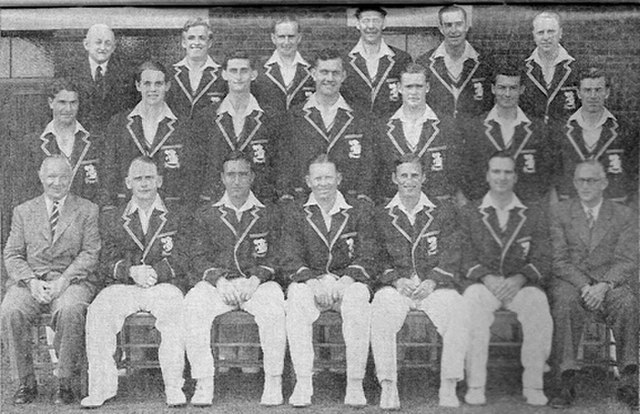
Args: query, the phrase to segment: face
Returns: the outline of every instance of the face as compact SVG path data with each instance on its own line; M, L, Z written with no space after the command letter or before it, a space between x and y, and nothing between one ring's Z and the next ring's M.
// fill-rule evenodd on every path
M51 108L54 121L63 125L70 125L75 124L79 105L78 94L75 92L64 90L60 90L54 98L48 98L49 107Z
M249 59L230 59L227 63L227 67L222 71L222 76L228 83L229 91L238 92L249 92L251 83L257 76L257 71L251 69Z
M538 48L546 53L550 53L555 52L558 48L562 33L562 29L560 28L558 23L554 18L548 17L543 17L535 20L533 24L533 34L534 40Z
M606 84L604 76L599 78L587 78L580 81L580 86L578 91L578 95L581 100L583 110L596 113L602 111L604 107L605 101L608 97L610 91Z
M492 84L491 89L495 97L496 106L497 105L502 108L516 108L518 105L519 97L524 91L524 86L521 86L519 76L515 76L497 75L494 84Z
M489 163L489 169L486 178L492 192L499 193L508 193L512 192L517 179L514 168L514 164L512 160L508 158L501 158L498 157L490 159Z
M461 11L454 10L454 11L444 13L442 16L442 20L439 27L440 31L444 37L445 44L452 46L458 46L464 43L466 39L466 35L468 31L468 27L464 15Z
M158 191L162 184L162 178L159 174L155 165L139 161L134 161L129 169L128 175L125 180L127 188L132 191L132 199L136 201L152 201L156 198Z
M329 200L335 197L337 193L339 185L342 179L341 174L337 172L335 165L331 163L321 163L317 164L312 164L309 168L309 175L306 176L306 181L307 185L311 190L317 201L325 200Z
M356 28L360 31L361 37L365 43L374 44L378 44L382 38L382 33L385 27L385 19L383 15L375 11L366 11L362 13L356 23Z
M602 198L604 190L607 188L608 182L600 167L592 165L583 164L576 169L574 176L574 185L577 191L579 197L584 203L596 205Z
M315 68L313 68L311 72L316 85L316 92L328 97L332 97L339 94L342 83L346 77L346 73L343 69L341 59L332 59L330 60L319 60Z
M271 39L279 54L284 57L289 57L293 58L295 55L302 36L298 32L298 27L296 23L292 22L284 22L279 24L275 28L274 33L271 34Z
M110 57L115 49L115 40L113 32L106 27L99 27L92 27L88 32L86 37L83 42L85 50L87 51L90 58L97 63L101 64L109 60Z
M204 26L194 26L189 28L187 32L182 32L182 40L181 44L185 51L187 58L198 60L206 59L208 55L208 51L212 44L212 40L208 28Z
M398 186L398 192L401 197L419 197L422 190L422 184L425 182L426 178L422 171L421 166L417 163L404 163L397 166L395 171L392 175L392 181Z
M254 175L249 164L243 160L234 160L232 161L228 161L224 164L221 178L227 193L231 198L238 199L245 199L249 196L254 177Z
M141 73L140 82L136 81L136 88L140 93L142 102L149 106L154 106L162 104L164 102L166 93L169 89L170 83L165 81L165 77L162 71L147 69Z
M48 159L43 165L39 173L39 177L43 187L45 195L52 200L59 200L68 194L71 182L72 174L70 166L63 159Z
M400 87L399 90L402 96L403 101L403 105L414 108L423 107L426 103L426 94L429 89L429 85L426 81L424 73L403 73L401 77Z

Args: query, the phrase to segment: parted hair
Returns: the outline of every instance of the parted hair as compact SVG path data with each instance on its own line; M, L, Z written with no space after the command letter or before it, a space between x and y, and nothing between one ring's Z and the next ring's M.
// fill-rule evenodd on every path
M53 99L60 91L65 90L70 92L74 92L78 93L79 92L77 84L71 80L66 78L54 78L51 82L47 88L47 97Z
M187 33L190 28L200 26L205 27L208 31L209 35L209 39L213 39L213 33L212 28L208 20L201 17L196 17L198 18L189 19L185 24L182 29L183 35Z
M160 63L156 61L145 61L139 65L136 69L135 74L135 81L140 83L141 78L141 74L146 70L152 70L162 72L164 76L165 82L169 82L170 78L169 74L165 67Z

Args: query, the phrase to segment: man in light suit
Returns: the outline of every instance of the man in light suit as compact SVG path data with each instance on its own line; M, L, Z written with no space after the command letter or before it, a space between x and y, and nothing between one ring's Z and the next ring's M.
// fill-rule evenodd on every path
M99 282L93 274L95 269L101 244L98 229L98 207L93 203L69 193L72 170L67 159L62 154L45 158L41 166L39 174L44 190L43 194L14 208L11 232L4 251L4 259L9 276L8 289L0 308L2 333L9 355L13 377L20 380L20 385L12 400L16 404L31 403L37 397L37 385L34 372L31 348L31 327L37 316L43 312L50 312L52 316L52 326L55 331L54 346L59 359L58 375L59 387L55 397L55 404L70 404L76 399L72 389L72 377L83 368L85 359L84 340L85 312L95 293Z
M578 347L588 315L592 314L605 321L612 330L616 342L617 362L623 377L618 392L618 398L633 407L638 405L638 228L637 215L629 208L604 198L604 191L608 184L607 176L603 166L598 160L588 160L578 164L574 174L574 184L579 198L561 202L553 212L551 227L553 250L553 278L548 290L550 296L555 329L553 344L553 365L562 382L559 393L552 398L550 405L557 408L570 407L576 397L575 385L578 366L576 360Z

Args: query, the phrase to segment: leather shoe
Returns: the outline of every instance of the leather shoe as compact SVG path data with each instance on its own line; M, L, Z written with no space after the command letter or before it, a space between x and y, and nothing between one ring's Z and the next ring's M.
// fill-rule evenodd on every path
M73 392L70 388L60 387L55 395L54 402L55 405L67 404L71 404L75 402L75 396Z
M570 407L573 403L576 397L576 392L574 387L562 387L562 388L559 394L552 398L549 404L552 408L566 408Z
M639 405L639 400L638 391L637 387L631 386L633 385L626 385L622 386L617 389L617 394L618 400L628 405L633 409L637 409Z
M13 404L19 405L23 404L27 404L32 402L36 399L37 395L37 385L33 384L34 385L21 384L16 392L13 397Z

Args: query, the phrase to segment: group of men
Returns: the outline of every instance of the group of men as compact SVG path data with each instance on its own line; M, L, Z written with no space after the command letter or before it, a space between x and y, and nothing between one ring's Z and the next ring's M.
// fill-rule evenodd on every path
M298 407L311 405L313 363L312 324L324 310L341 312L347 362L346 406L367 405L362 383L370 345L381 387L380 407L398 410L396 336L411 308L425 312L443 338L439 405L457 407L456 384L467 376L466 404L484 404L490 329L496 309L513 310L523 327L522 394L529 405L546 405L543 377L548 361L559 383L549 404L555 407L572 406L576 395L578 345L589 313L605 321L613 331L622 378L617 397L633 406L638 402L637 220L628 204L637 199L637 137L604 107L611 80L598 68L575 71L574 60L559 43L562 33L559 15L543 11L533 20L534 52L523 64L486 58L465 39L469 28L465 9L454 5L441 8L438 17L443 44L416 60L383 40L386 11L378 7L359 8L356 13L360 42L346 55L325 48L310 65L297 50L302 38L298 21L288 17L275 22L271 36L276 49L260 70L251 56L236 50L220 65L209 56L214 34L205 20L188 21L181 34L185 57L169 72L156 61L138 65L131 89L117 89L120 67L110 57L116 46L112 30L97 24L87 31L88 68L52 82L47 98L54 117L42 133L26 136L14 169L20 192L3 258L11 280L0 311L13 373L19 384L14 403L31 403L37 395L29 338L30 325L42 310L51 312L59 361L57 403L75 402L71 379L88 364L89 388L81 406L98 407L117 394L116 337L127 316L141 310L152 312L162 339L158 353L168 406L186 405L183 374L185 352L197 383L191 405L212 405L215 373L210 346L211 323L219 315L240 308L256 317L264 358L263 406L283 404L282 375L285 346L288 341L297 381L288 403ZM128 108L124 106L134 86L140 99ZM35 198L38 180L45 192Z

